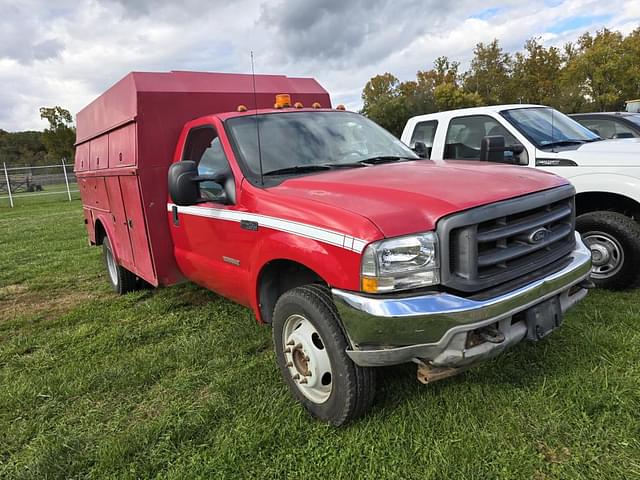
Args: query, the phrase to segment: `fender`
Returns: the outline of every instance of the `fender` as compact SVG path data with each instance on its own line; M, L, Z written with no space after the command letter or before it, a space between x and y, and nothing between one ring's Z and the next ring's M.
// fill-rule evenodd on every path
M570 177L570 181L576 188L577 193L599 192L616 194L624 196L640 203L640 179L627 175L611 173L603 173L589 172Z
M271 230L260 238L259 242L256 246L250 262L251 268L249 275L252 288L250 292L250 305L259 321L262 321L259 306L258 282L260 274L268 263L277 260L289 260L300 264L313 271L329 285L335 287L348 290L359 290L360 266L361 255L352 251L315 240L283 232Z
M97 223L99 220L102 225L106 235L109 238L112 251L114 257L119 264L121 264L121 260L117 245L111 240L114 238L113 226L112 223L113 223L110 212L98 212L94 210L94 220L93 224L95 233Z

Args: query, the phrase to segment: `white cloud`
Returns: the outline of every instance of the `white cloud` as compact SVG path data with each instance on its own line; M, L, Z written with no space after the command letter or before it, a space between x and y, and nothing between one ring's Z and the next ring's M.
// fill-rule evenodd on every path
M39 119L38 107L60 105L76 112L129 71L186 69L195 70L245 72L250 70L249 50L255 50L256 72L314 76L329 90L335 103L345 103L352 108L359 108L361 89L371 76L388 70L402 79L412 79L417 69L429 69L437 56L446 55L465 64L470 60L474 44L498 38L505 49L512 51L520 49L527 38L540 35L547 43L560 45L585 31L603 27L596 18L606 16L608 27L628 32L637 26L640 18L640 1L612 0L606 3L590 0L567 0L554 7L546 7L544 2L493 1L482 4L468 0L455 2L404 0L336 0L316 1L282 0L278 3L255 0L224 1L184 0L180 2L145 0L58 0L54 3L46 0L0 1L0 127L7 130L40 129L46 125ZM587 17L587 23L576 29L570 28L571 18ZM553 27L564 21L570 26L559 32Z

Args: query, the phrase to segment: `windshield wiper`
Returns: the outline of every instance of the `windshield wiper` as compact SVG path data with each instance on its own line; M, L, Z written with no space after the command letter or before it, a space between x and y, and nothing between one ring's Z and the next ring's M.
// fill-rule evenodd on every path
M552 148L558 146L564 146L577 145L585 143L585 140L573 139L569 139L565 140L561 140L549 143L542 146L542 148Z
M265 173L262 175L269 176L284 175L288 174L305 173L320 171L330 170L332 167L329 165L304 165L302 166L294 166L273 170Z
M375 156L370 158L364 159L356 163L373 165L377 164L388 163L405 160L417 160L411 157L393 156Z

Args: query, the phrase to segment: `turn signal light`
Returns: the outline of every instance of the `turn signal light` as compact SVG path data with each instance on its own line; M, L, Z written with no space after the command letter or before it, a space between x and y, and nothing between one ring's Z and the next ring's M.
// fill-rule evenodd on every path
M290 95L288 94L277 94L275 98L275 102L274 107L276 109L289 107L291 106L291 102Z
M362 291L368 293L376 293L378 290L378 279L364 276L362 278Z

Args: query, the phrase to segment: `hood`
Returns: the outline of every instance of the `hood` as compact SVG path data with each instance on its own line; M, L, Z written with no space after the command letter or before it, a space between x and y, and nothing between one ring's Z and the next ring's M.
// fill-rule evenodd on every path
M565 158L573 160L580 165L598 166L598 165L610 167L619 166L640 166L640 139L636 138L632 139L612 139L586 143L573 150L565 150L557 153L557 158ZM547 157L547 151L543 154Z
M390 164L385 164L351 169L337 170L288 179L279 185L269 189L281 196L311 200L354 212L367 218L375 224L386 237L390 237L434 229L438 219L450 214L471 208L555 187L568 183L565 179L549 173L524 167L492 164L485 162L420 160Z

